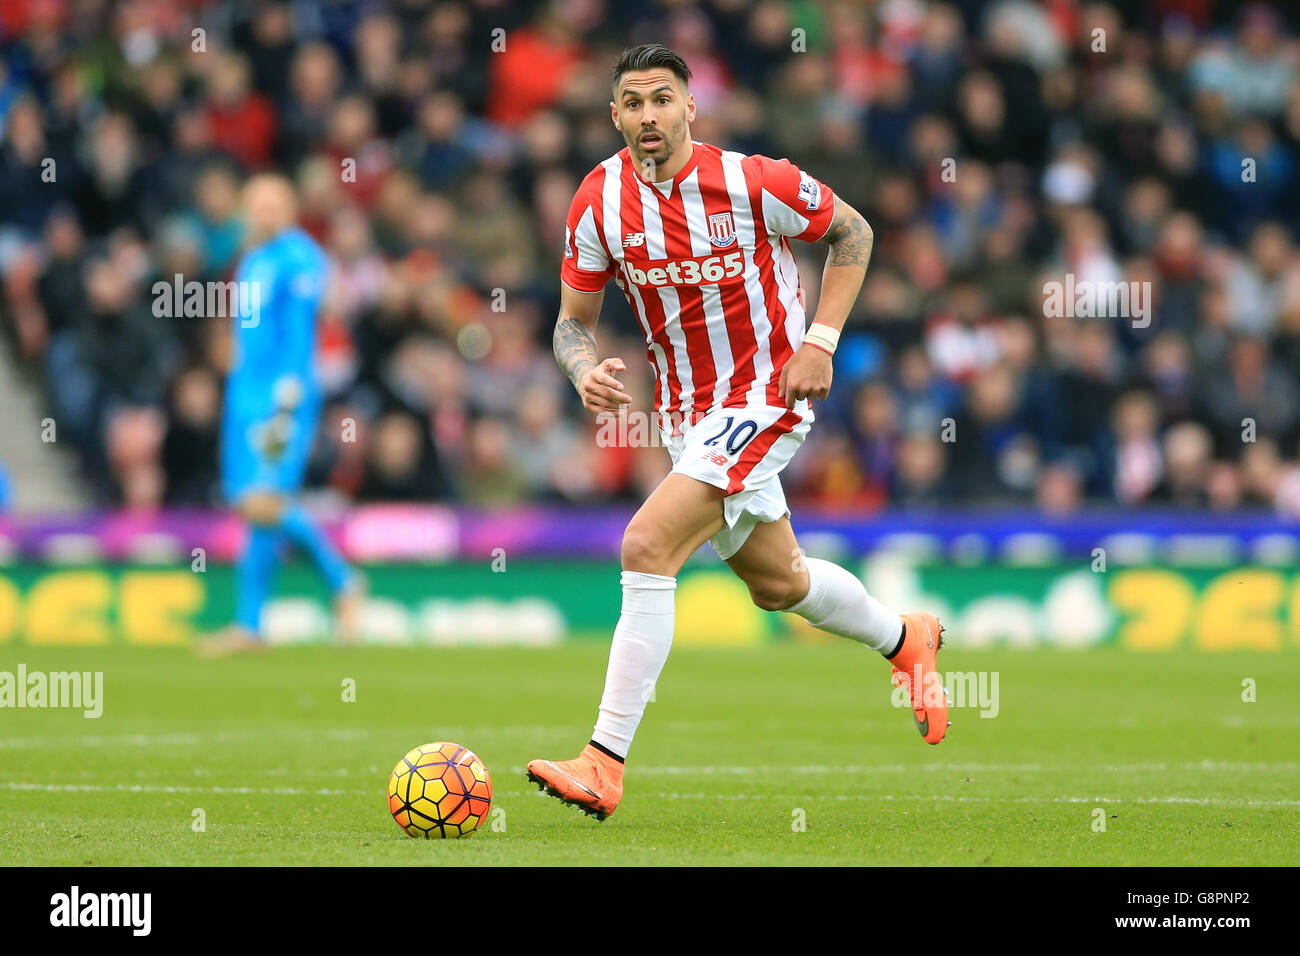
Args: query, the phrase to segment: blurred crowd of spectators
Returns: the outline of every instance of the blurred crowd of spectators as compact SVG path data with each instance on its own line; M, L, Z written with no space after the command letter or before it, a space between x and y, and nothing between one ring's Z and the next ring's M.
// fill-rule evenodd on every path
M663 0L216 2L9 0L0 14L0 322L103 499L136 505L216 503L221 380L230 358L228 318L156 319L149 290L157 278L228 279L241 251L238 190L248 172L279 167L296 179L304 223L335 263L318 348L330 400L311 466L311 483L352 500L454 500L478 505L641 498L668 466L662 449L604 448L550 354L565 211L582 176L623 144L609 120L609 70L623 46L658 39L680 52L694 70L695 140L793 160L863 212L875 229L875 256L837 357L835 386L785 483L792 500L834 507L1004 502L1063 512L1094 503L1300 509L1300 170L1300 81L1295 34L1284 10L1250 5L1217 14L1209 0L1151 0L1145 3L730 0L690 3ZM1042 287L1069 274L1093 282L1151 282L1152 322L1048 317ZM651 387L635 322L617 290L608 291L600 350L627 359L642 409ZM825 247L795 245L810 303L815 302Z

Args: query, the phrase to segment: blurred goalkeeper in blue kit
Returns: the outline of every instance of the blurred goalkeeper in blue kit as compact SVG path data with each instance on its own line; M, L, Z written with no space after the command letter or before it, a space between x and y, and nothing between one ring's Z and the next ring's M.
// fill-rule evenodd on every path
M236 622L202 644L203 651L216 654L264 647L261 614L286 546L295 545L313 561L335 598L336 634L345 641L355 640L362 595L362 578L349 567L335 546L297 500L320 415L322 398L314 369L317 315L328 277L328 259L315 241L296 225L296 197L290 181L275 174L261 174L250 179L243 194L248 246L237 273L238 314L233 316L234 352L225 392L221 447L222 484L225 497L249 524L246 543L237 568Z

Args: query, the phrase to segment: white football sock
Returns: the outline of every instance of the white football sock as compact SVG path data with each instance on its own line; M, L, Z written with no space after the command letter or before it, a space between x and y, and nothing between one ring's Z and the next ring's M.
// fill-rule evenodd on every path
M621 614L613 635L604 690L592 740L621 757L626 757L636 730L668 656L673 637L676 578L647 573L623 571L621 578L623 595Z
M855 575L837 564L817 558L805 558L804 562L810 576L810 590L802 601L786 610L800 616L814 626L834 634L855 640L883 653L891 652L898 643L902 627L901 618L868 593L863 584Z

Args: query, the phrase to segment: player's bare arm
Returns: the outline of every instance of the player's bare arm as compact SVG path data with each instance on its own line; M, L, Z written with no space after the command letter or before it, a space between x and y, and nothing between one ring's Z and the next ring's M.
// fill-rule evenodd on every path
M819 241L832 246L827 260L827 268L838 266L857 266L864 275L873 249L874 237L873 230L859 212L837 196L835 200L836 209L832 222L826 233Z
M870 224L851 206L836 196L834 217L828 230L819 241L830 246L824 270L817 312L803 344L781 371L780 389L788 407L805 398L825 399L829 393L832 377L832 356L839 334L858 295L872 251L874 236Z
M604 292L583 293L562 284L560 312L553 335L553 349L558 364L576 388L585 408L596 413L615 411L632 400L615 374L627 368L620 358L599 359L594 331L599 319Z

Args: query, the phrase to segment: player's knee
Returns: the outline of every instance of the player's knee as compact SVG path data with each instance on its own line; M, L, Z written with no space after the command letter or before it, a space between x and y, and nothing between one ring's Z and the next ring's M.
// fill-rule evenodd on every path
M801 601L807 592L807 581L801 582L796 578L772 578L747 582L752 602L763 611L779 611L788 609Z
M621 552L621 563L624 570L648 573L665 573L664 567L667 562L667 553L660 536L647 526L634 522L626 528L622 541Z

